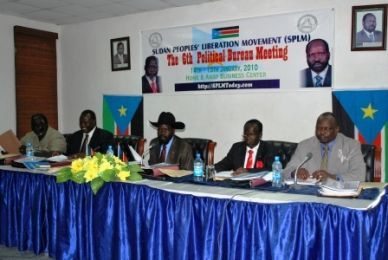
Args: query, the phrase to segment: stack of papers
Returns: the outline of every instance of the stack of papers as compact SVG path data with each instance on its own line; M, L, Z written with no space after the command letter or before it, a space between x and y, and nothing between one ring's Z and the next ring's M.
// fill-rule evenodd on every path
M298 179L297 182L298 185L309 185L313 186L317 185L319 181L317 179L313 178L307 178L306 180L302 180ZM294 178L290 179L288 179L284 182L288 185L290 185L294 184Z
M344 181L346 182L330 180L330 179L324 183L323 182L320 186L319 193L324 196L341 197L358 197L361 192L360 181Z
M245 173L238 175L233 175L233 171L223 171L221 172L217 172L215 175L214 180L223 180L228 179L236 181L252 180L253 179L262 178L266 177L269 178L270 181L272 177L273 176L268 174L272 172L267 171L263 171L254 173Z

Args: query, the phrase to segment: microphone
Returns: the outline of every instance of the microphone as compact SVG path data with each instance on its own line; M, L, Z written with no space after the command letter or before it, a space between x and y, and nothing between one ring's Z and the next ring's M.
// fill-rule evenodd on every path
M145 150L141 158L141 165L148 167L149 166L147 162L147 165L145 165L143 164L145 156L149 154L151 149L154 145L150 145L148 148L148 149Z
M303 162L299 164L295 171L294 176L294 183L296 186L297 182L297 173L301 166L303 165L312 158L313 154L310 152L308 153L307 153L303 161L301 161Z

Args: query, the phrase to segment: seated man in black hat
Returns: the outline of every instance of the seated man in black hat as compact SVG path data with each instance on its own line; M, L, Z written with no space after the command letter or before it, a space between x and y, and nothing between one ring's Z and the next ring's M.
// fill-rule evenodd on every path
M162 112L159 117L157 122L150 122L153 126L157 127L157 131L158 137L150 141L150 147L151 145L149 164L151 165L164 162L171 164L178 164L180 169L189 170L193 170L193 156L192 147L186 142L182 139L175 135L175 129L184 129L185 124L181 122L176 122L173 114L169 112Z

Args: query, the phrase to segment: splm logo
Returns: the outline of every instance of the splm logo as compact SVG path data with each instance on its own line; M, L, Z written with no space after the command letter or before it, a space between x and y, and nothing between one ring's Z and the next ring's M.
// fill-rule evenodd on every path
M212 39L218 39L227 38L238 37L239 35L239 26L232 26L230 27L216 28L212 29Z

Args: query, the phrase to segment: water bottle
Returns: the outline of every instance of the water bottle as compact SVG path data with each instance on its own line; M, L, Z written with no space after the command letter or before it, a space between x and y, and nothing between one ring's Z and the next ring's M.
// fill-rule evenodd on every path
M204 167L203 162L201 158L199 153L196 153L196 157L194 161L194 171L193 173L195 182L196 181L203 181L204 171Z
M27 143L26 146L26 156L29 160L33 160L34 156L34 148L32 144L31 143Z
M114 156L114 152L112 147L113 146L109 145L107 151L106 150L106 155L110 156Z
M282 187L282 163L280 162L280 158L279 156L275 156L275 159L272 165L272 186L277 188Z

